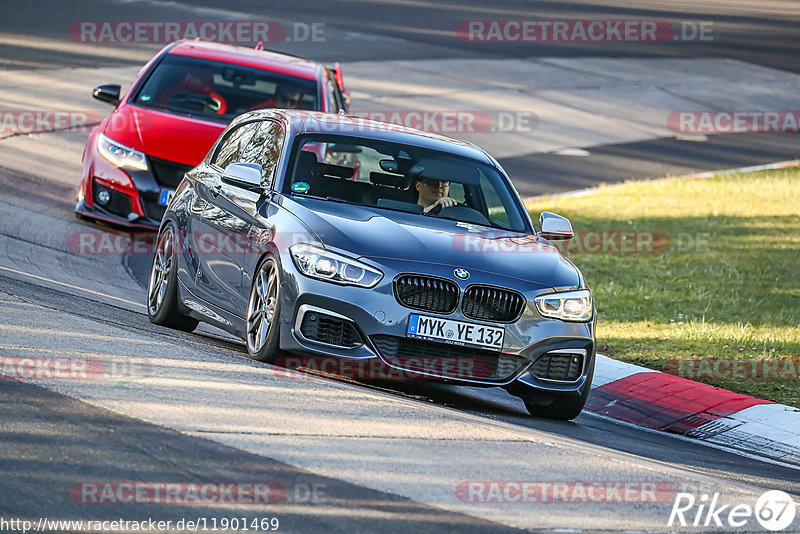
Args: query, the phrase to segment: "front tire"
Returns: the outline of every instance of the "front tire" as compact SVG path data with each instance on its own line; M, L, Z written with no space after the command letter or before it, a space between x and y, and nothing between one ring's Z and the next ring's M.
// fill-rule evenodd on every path
M280 280L278 265L274 257L267 257L259 266L254 276L247 310L246 329L246 337L248 352L250 356L257 360L270 363L275 361L279 355Z
M156 252L150 274L147 293L148 297L147 305L149 320L155 324L188 332L193 331L198 325L198 321L182 314L178 308L177 279L177 243L173 223L168 223L158 237Z

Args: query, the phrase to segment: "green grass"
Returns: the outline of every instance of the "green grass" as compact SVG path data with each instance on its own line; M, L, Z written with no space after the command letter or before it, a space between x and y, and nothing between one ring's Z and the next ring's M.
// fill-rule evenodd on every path
M693 180L667 179L601 187L582 197L550 199L528 205L535 221L541 211L552 211L569 218L576 232L597 231L663 232L669 240L669 248L659 252L623 253L606 252L590 253L575 249L576 242L567 242L565 253L582 271L594 293L598 312L598 350L614 358L669 372L668 361L677 358L735 358L792 359L800 364L800 167L785 170L729 175ZM728 389L800 407L800 381L741 378L702 380Z

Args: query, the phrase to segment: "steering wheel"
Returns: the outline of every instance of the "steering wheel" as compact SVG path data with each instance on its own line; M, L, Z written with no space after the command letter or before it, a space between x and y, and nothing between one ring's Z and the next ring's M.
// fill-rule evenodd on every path
M457 205L444 208L438 206L432 209L429 213L469 223L485 225L490 225L490 221L482 214L478 211L464 204L457 204Z
M224 113L223 108L223 102L218 98L205 94L201 94L191 93L187 91L182 91L176 93L169 98L169 103L177 107L191 111L204 112L207 110L211 111L215 114L219 114Z

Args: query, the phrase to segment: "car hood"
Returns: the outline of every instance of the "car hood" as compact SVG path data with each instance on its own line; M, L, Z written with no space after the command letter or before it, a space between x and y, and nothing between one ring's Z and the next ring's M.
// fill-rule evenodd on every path
M123 105L104 121L101 132L108 137L124 145L154 157L187 165L197 165L206 155L213 144L225 128L225 124L211 122L131 105Z
M580 276L576 267L562 256L554 246L534 235L507 231L419 215L313 199L294 200L284 196L284 206L291 211L315 233L326 247L356 256L379 261L383 259L433 263L484 271L495 275L511 277L550 288L577 287L580 283Z

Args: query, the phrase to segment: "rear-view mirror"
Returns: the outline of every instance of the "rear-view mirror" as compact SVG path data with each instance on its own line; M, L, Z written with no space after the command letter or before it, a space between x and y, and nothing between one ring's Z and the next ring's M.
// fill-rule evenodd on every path
M540 214L540 226L541 230L539 235L544 238L550 240L568 240L572 238L574 234L570 221L562 216L549 212L545 211Z
M253 163L232 163L225 169L221 179L225 183L253 191L259 191L263 189L261 184L262 170L261 165Z
M119 102L120 98L121 86L118 84L102 84L94 88L92 94L93 98L116 106Z

